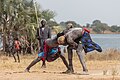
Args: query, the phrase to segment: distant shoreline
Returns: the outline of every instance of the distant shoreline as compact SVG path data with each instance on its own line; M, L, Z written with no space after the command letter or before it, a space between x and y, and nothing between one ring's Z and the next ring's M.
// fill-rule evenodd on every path
M120 32L114 32L106 31L103 33L95 33L94 31L90 31L90 34L120 34ZM56 32L52 31L52 34L54 35L58 34Z

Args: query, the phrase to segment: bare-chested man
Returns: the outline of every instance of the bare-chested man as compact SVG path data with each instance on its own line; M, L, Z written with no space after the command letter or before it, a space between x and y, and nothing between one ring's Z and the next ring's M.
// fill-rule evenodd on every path
M93 42L89 34L90 32L88 29L84 28L73 28L71 29L66 32L62 31L64 32L58 34L57 36L60 37L60 36L65 37L65 40L64 41L66 45L68 45L67 49L68 51L68 56L69 66L70 70L66 71L66 73L73 73L74 71L72 62L73 52L72 51L73 49L77 51L75 52L79 55L78 56L83 68L83 72L88 72L88 70L85 63L83 54L81 53L84 49L85 53L95 50L99 51L97 52L102 52L102 51L101 47L97 44Z
M30 68L35 65L35 64L41 60L43 61L48 60L46 61L51 62L55 60L60 57L63 61L63 63L66 65L68 72L70 69L67 62L65 58L61 53L60 48L57 46L64 43L61 42L63 38L62 37L58 38L56 37L52 39L48 39L44 41L44 51L39 53L38 52L38 57L30 63L30 64L26 69L25 71L29 72Z

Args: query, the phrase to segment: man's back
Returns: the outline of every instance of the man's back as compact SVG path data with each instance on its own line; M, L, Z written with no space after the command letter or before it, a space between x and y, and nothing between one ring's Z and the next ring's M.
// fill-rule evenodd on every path
M73 28L71 29L64 35L68 38L72 38L73 40L77 39L77 38L82 36L82 30L83 32L82 28Z
M53 47L58 47L59 44L57 42L57 37L55 37L51 39L47 39L46 42L48 46Z

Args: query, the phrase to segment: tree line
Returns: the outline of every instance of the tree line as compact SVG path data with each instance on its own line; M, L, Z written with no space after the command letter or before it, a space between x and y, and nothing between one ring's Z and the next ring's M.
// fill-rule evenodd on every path
M65 29L67 23L71 23L75 26L73 27L82 27L83 28L84 27L91 28L89 29L98 34L104 34L106 30L107 31L114 33L120 33L120 26L118 25L114 25L110 26L106 23L103 23L99 20L95 20L91 23L93 24L87 23L85 25L81 25L77 23L74 21L69 21L63 22L63 21L58 24L59 25L64 29Z
M94 32L99 33L103 33L103 35L106 30L109 31L116 33L119 33L120 31L120 26L118 25L114 25L110 26L106 23L103 23L99 20L94 20L92 24L90 24L92 25L88 27L91 27Z
M0 31L3 38L3 49L5 50L6 43L9 42L10 38L11 35L14 38L22 36L25 36L29 42L30 44L38 42L36 40L36 30L40 24L39 24L41 19L43 18L47 20L48 21L50 21L50 19L54 18L56 14L55 13L55 12L48 9L46 10L42 10L39 4L33 0L0 0Z

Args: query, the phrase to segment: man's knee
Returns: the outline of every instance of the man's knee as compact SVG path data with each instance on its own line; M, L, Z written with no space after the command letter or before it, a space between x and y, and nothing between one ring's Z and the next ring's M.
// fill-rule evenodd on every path
M72 54L73 52L72 53L72 48L68 46L67 49L68 54Z
M83 48L81 44L79 44L76 50L77 53L81 53L83 50Z

